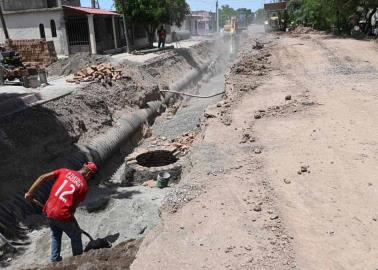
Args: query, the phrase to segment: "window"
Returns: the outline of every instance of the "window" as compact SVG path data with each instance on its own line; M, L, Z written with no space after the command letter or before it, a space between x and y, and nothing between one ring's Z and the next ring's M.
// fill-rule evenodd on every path
M41 24L39 25L40 35L41 39L42 39L46 38L44 26L45 25Z
M49 8L53 8L58 6L57 0L47 0L47 7Z
M54 20L52 20L50 21L51 33L52 37L57 37L56 25Z

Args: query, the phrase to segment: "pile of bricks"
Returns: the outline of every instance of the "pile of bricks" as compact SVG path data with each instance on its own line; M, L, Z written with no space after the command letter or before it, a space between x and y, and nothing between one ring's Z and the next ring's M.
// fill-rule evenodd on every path
M119 80L125 77L123 75L121 69L117 69L114 67L109 63L103 63L98 65L93 65L89 67L84 68L74 74L74 77L71 79L67 79L67 82L73 83L88 82L94 81L101 82L109 82Z
M5 46L18 52L22 58L23 63L31 63L40 66L45 66L49 65L58 60L53 41L47 41L43 39L27 39L23 40L7 40Z

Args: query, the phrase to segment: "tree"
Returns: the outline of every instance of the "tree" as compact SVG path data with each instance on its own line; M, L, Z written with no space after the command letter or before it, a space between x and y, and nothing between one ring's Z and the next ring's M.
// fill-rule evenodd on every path
M125 4L123 7L122 0L115 0L115 6L117 11L121 13L126 13L127 15L128 22L141 24L146 30L150 47L152 47L155 36L155 32L160 24L167 24L172 25L174 22L179 28L186 15L190 14L190 9L185 0L124 0Z
M223 5L219 10L219 20L220 26L224 26L227 20L231 18L232 17L237 15L237 11L233 9L233 8L228 5Z
M332 28L336 28L338 32L349 32L351 26L350 21L352 16L360 17L362 15L357 12L359 6L364 10L375 9L378 5L378 0L347 0L349 1L341 0L290 0L288 3L288 11L290 18L290 20L296 24L308 25L321 30L329 30ZM371 29L365 29L366 33ZM368 27L372 25L367 24ZM369 22L370 18L367 18Z

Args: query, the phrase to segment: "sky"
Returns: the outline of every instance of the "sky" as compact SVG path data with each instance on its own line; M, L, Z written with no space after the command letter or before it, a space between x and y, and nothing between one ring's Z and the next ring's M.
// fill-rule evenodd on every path
M258 9L263 7L264 0L219 0L219 6L225 5L227 4L236 9L244 7L251 9L254 11ZM187 0L188 4L191 6L191 10L194 11L198 10L215 11L215 4L216 0ZM113 9L113 0L98 0L101 8L108 9ZM91 0L81 0L82 6L91 6Z

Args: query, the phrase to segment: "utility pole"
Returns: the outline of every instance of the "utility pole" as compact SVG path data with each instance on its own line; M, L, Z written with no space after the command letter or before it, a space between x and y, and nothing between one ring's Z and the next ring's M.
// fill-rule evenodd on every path
M96 8L96 0L92 0L91 3L92 8Z
M6 24L3 14L2 8L2 4L0 2L0 17L2 26L6 40L9 40L9 35Z
M124 31L126 42L126 52L129 53L130 53L130 50L128 34L127 19L126 8L126 4L125 0L121 0L123 11L123 19L124 27Z
M219 14L218 3L219 5L218 0L216 0L216 32L219 33Z

